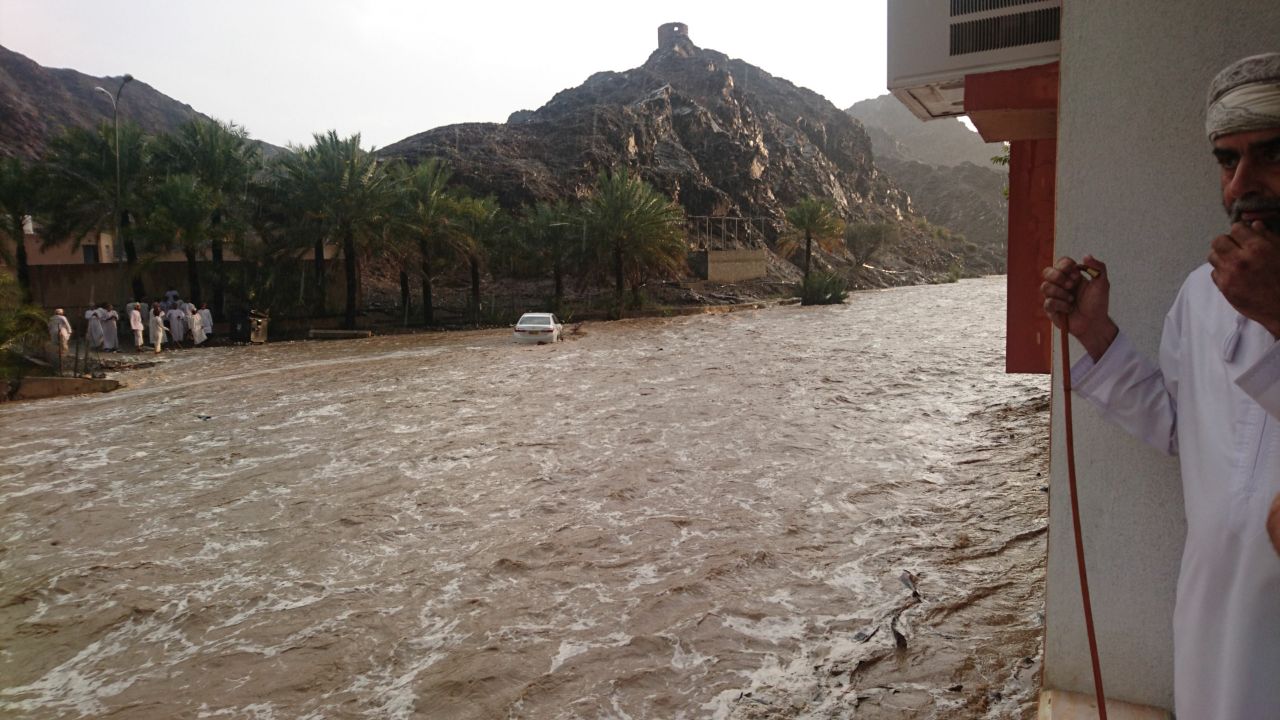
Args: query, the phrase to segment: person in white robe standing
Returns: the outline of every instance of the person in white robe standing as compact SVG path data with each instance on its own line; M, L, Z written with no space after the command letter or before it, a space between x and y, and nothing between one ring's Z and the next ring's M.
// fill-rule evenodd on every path
M118 352L118 327L119 313L116 311L111 303L105 303L99 312L102 319L103 337L103 349L107 352Z
M140 303L134 302L129 305L128 313L130 328L133 334L135 351L140 352L144 344L143 337L144 327Z
M185 338L185 314L179 307L174 306L165 313L167 321L171 340L174 344L181 345Z
M152 313L149 322L149 328L150 338L154 346L154 353L161 353L166 334L165 317L165 313L158 307L154 307L151 312Z
M196 312L193 304L188 303L186 306L187 310L184 318L192 338L193 344L197 346L201 345L206 339L206 335L203 329L203 320L200 314Z
M201 303L198 313L203 321L203 331L207 337L213 335L212 330L213 322L211 312L208 307L207 303Z
M1248 720L1280 717L1280 204L1280 52L1244 58L1221 71L1209 86L1206 131L1219 165L1223 205L1230 217L1229 231L1209 241L1208 263L1189 274L1165 319L1157 363L1137 352L1109 315L1109 275L1105 264L1087 254L1082 263L1064 257L1044 271L1044 308L1060 328L1063 322L1088 353L1071 370L1072 386L1112 420L1157 449L1180 458L1187 530L1174 615L1174 707L1179 720ZM1096 279L1085 279L1083 267L1098 273Z
M66 317L63 308L57 308L49 319L48 326L51 341L54 345L56 354L59 360L69 351L69 341L73 332L69 321Z
M104 335L102 323L102 316L98 308L91 308L85 312L85 318L87 321L87 338L90 349L97 350L103 349Z

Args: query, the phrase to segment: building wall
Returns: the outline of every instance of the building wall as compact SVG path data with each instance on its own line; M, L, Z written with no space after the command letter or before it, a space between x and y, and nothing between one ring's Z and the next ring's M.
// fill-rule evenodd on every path
M57 264L35 265L30 268L32 300L34 304L48 310L63 307L69 317L80 318L85 310L103 302L111 302L119 309L131 300L131 277L128 265L121 262L86 265ZM156 262L146 263L141 275L149 299L159 299L166 290L175 290L185 299L191 299L186 262ZM331 307L341 307L346 291L343 260L331 260L326 263L327 298ZM212 264L206 262L199 265L204 302L211 302L213 290ZM307 278L314 278L310 259L297 260ZM235 272L235 262L227 264L227 273ZM228 298L228 302L234 304L235 298Z
M65 242L46 248L40 237L34 234L28 234L23 237L29 265L78 265L85 264L83 245L96 245L97 251L98 263L108 264L114 262L114 242L110 233L100 233L96 242L88 236L79 242Z
M1094 254L1108 263L1112 281L1111 312L1139 348L1155 356L1164 315L1186 274L1205 260L1211 239L1228 227L1220 205L1216 170L1203 129L1205 89L1217 70L1241 56L1280 49L1280 4L1264 0L1180 0L1176 5L1155 1L1073 0L1064 3L1058 142L1056 246L1058 255ZM1077 460L1088 565L1107 695L1166 708L1172 705L1171 615L1185 526L1177 463L1110 428L1086 402L1075 403ZM1092 683L1078 590L1065 475L1059 397L1055 397L1045 675L1046 686L1091 693Z
M46 248L43 239L37 234L29 233L23 238L28 257L28 265L46 265L85 264L82 246L95 243L98 248L98 264L107 264L123 261L123 248L119 249L121 260L116 259L116 247L111 233L101 232L96 243L87 238L77 242L62 242ZM148 261L166 263L182 263L186 261L184 253L178 249L158 254L150 252L146 253ZM239 260L234 250L234 243L229 242L224 245L223 260L229 262ZM325 247L325 258L338 257L337 245ZM206 250L202 255L202 259L208 259L210 251ZM309 258L314 256L314 252L307 252L304 257Z
M700 250L691 252L689 256L690 264L698 275L711 282L732 283L763 277L767 274L767 251L763 250L749 249L745 250Z

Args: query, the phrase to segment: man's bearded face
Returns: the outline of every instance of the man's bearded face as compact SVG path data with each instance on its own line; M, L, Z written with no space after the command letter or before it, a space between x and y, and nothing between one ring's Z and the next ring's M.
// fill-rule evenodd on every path
M1263 222L1270 231L1280 233L1280 128L1237 133L1220 137L1213 142L1213 152L1219 163L1224 208L1233 222Z

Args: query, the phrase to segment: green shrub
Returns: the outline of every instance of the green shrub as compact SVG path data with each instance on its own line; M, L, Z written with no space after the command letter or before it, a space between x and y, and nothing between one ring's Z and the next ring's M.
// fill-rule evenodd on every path
M38 353L48 335L45 316L40 309L24 302L22 293L15 279L5 270L0 270L0 380L18 377L23 367L17 354Z
M880 247L895 244L899 237L899 230L897 226L889 223L855 223L847 226L844 235L844 241L847 248L852 257L855 267L859 267L868 262Z
M954 283L965 276L964 268L958 260L953 260L948 269L944 282L949 283Z
M847 281L843 276L836 273L821 271L812 272L806 282L802 283L800 290L801 305L826 305L843 303L847 296Z

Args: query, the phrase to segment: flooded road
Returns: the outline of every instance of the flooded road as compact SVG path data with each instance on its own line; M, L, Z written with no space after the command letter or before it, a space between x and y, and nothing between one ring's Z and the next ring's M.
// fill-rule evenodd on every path
M1038 676L1046 526L1047 378L1003 374L1004 280L992 279L854 294L846 305L592 324L558 346L516 347L501 330L171 352L163 365L122 375L131 387L110 395L0 406L0 716L41 718L767 718L1032 717Z

